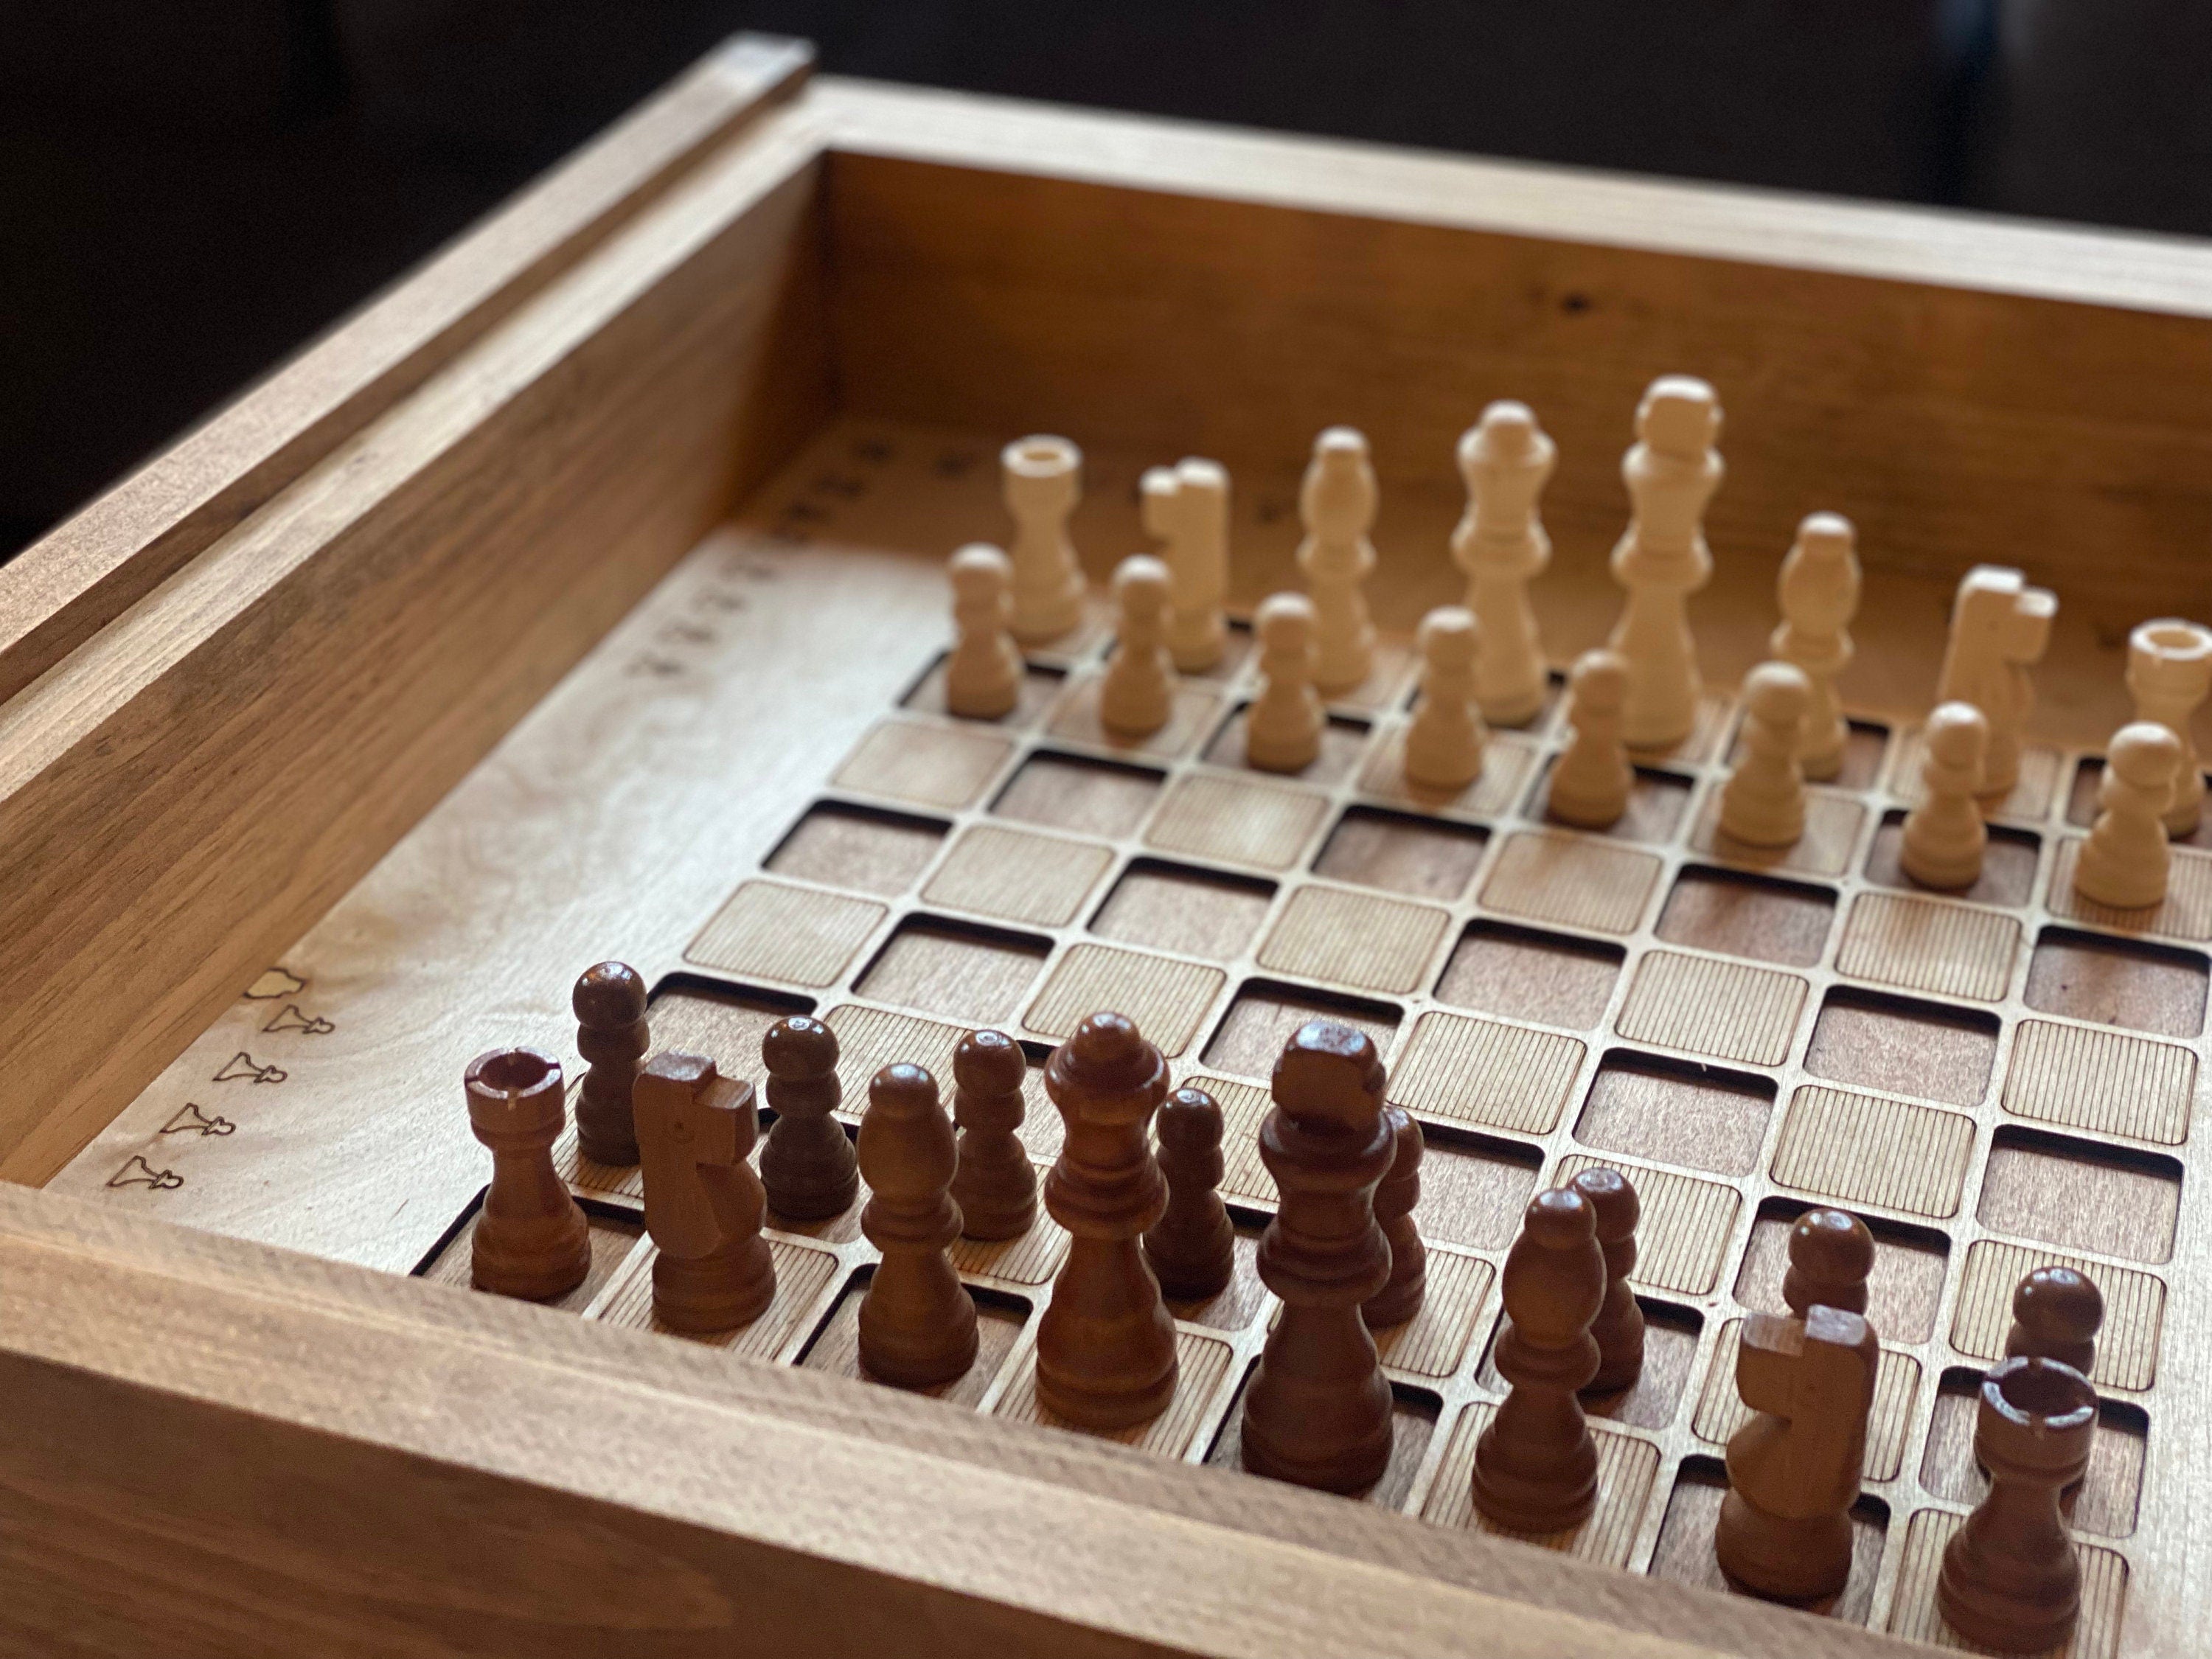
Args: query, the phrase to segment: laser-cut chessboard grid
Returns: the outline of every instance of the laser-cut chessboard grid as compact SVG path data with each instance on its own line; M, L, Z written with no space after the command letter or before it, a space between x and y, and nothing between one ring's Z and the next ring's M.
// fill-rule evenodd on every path
M1942 1642L1932 1593L1942 1544L1983 1488L1971 1455L1974 1380L2002 1351L2013 1285L2038 1262L2069 1261L2100 1282L2109 1308L2094 1376L2106 1406L2089 1477L2069 1506L2086 1574L2077 1655L2112 1653L2124 1612L2148 1442L2160 1433L2158 1349L2202 1038L2212 903L2212 833L2178 850L2171 898L2148 917L2087 907L2070 895L2070 857L2094 805L2095 757L2031 746L1977 887L1959 896L1917 892L1895 870L1897 823L1918 789L1917 734L1858 722L1842 779L1815 789L1805 839L1780 854L1731 845L1712 825L1735 721L1729 701L1709 692L1690 740L1643 762L1628 817L1602 835L1547 823L1543 781L1564 734L1557 695L1529 730L1495 734L1480 781L1451 798L1406 789L1396 761L1414 682L1405 644L1385 641L1373 679L1334 705L1322 759L1295 779L1243 768L1238 708L1252 690L1247 635L1218 672L1186 683L1169 727L1141 744L1110 741L1094 716L1107 633L1099 616L1060 649L1035 654L1022 706L997 723L945 716L936 666L832 770L826 789L700 932L654 1002L654 1047L695 1047L756 1078L759 1036L781 1012L818 1009L840 1035L848 1121L879 1065L913 1059L949 1084L952 1045L981 1024L1016 1032L1032 1057L1025 1142L1042 1170L1060 1129L1040 1085L1042 1057L1093 1008L1121 1007L1225 1109L1231 1144L1224 1192L1241 1224L1236 1280L1210 1303L1176 1305L1183 1380L1168 1413L1122 1437L1167 1455L1235 1465L1237 1395L1263 1344L1273 1304L1251 1267L1273 1188L1253 1146L1272 1055L1299 1020L1324 1012L1367 1029L1389 1063L1390 1092L1428 1131L1419 1221L1432 1253L1425 1310L1378 1340L1401 1403L1393 1468L1370 1498L1446 1526L1483 1525L1467 1496L1473 1445L1502 1390L1489 1362L1498 1269L1528 1195L1597 1162L1629 1171L1644 1205L1636 1285L1653 1327L1644 1378L1624 1396L1595 1401L1601 1498L1589 1523L1541 1543L1613 1565L1719 1586L1711 1548L1725 1440L1743 1419L1732 1377L1741 1314L1778 1306L1788 1223L1819 1201L1863 1214L1878 1237L1870 1314L1884 1340L1853 1576L1832 1614ZM746 1354L858 1375L853 1321L870 1262L856 1206L829 1224L771 1223L781 1283L775 1307L728 1343ZM946 1398L1034 1422L1032 1334L1066 1241L1048 1218L1024 1238L954 1251L984 1315L981 1358ZM594 1212L600 1259L569 1305L590 1317L650 1325L650 1243L637 1236L638 1176L581 1162L569 1137L557 1156ZM466 1282L465 1224L428 1271Z

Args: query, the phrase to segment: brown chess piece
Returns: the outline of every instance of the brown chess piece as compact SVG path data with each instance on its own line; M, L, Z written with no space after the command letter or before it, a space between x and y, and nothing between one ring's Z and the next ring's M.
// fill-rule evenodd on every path
M465 1090L473 1133L493 1154L493 1175L474 1230L471 1249L472 1279L483 1291L539 1301L564 1295L583 1281L591 1264L591 1247L586 1218L555 1170L550 1152L566 1118L562 1072L551 1057L531 1048L518 1048L481 1054L465 1070Z
M720 1077L714 1061L701 1056L671 1051L655 1056L639 1073L632 1095L640 1148L647 1230L658 1249L653 1269L654 1315L674 1331L710 1334L744 1326L765 1311L774 1298L776 1275L771 1250L760 1232L766 1210L765 1190L747 1160L758 1133L754 1092L748 1082Z
M1352 1027L1316 1018L1292 1035L1273 1069L1273 1105L1260 1127L1259 1154L1277 1184L1280 1202L1257 1250L1258 1275L1284 1304L1245 1395L1240 1438L1243 1465L1252 1472L1328 1491L1352 1494L1373 1485L1386 1471L1393 1446L1393 1398L1360 1309L1389 1278L1389 1247L1374 1218L1374 1194L1397 1156L1397 1135L1383 1112L1384 1072L1370 1038Z
M1039 1324L1036 1343L1037 1399L1048 1410L1080 1426L1105 1430L1129 1427L1157 1416L1171 1401L1178 1376L1175 1328L1138 1241L1165 1211L1165 1184L1146 1141L1149 1125L1169 1088L1166 1063L1126 1015L1102 1011L1085 1018L1071 1038L1055 1049L1046 1068L1046 1089L1066 1126L1062 1151L1044 1184L1048 1212L1071 1234L1071 1244Z
M2027 1356L2053 1359L2088 1376L2094 1370L2098 1335L2105 1313L2102 1294L2094 1281L2071 1267L2051 1263L2033 1269L2017 1285L2012 1304L2014 1322L2008 1331L2005 1351L2008 1357Z
M961 1213L949 1193L957 1162L955 1134L932 1074L920 1066L899 1062L882 1068L872 1080L859 1139L860 1164L872 1194L860 1217L863 1232L881 1254L859 1311L859 1355L865 1370L881 1381L906 1388L926 1388L957 1379L974 1364L979 1342L976 1308L945 1253L961 1234Z
M1644 1356L1645 1321L1628 1279L1638 1259L1636 1229L1640 1219L1640 1202L1632 1185L1620 1170L1600 1166L1580 1171L1570 1184L1592 1203L1596 1215L1595 1232L1607 1267L1605 1301L1590 1330L1601 1354L1598 1371L1583 1391L1611 1394L1633 1386L1639 1377Z
M2041 1653L2067 1641L2079 1616L2081 1574L2076 1553L2059 1513L2060 1491L2084 1478L2098 1419L2095 1391L2081 1372L2060 1362L2022 1355L2002 1361L1982 1383L1974 1443L1977 1460L1990 1472L1990 1489L1946 1547L1936 1589L1937 1606L1950 1626L1971 1641L2006 1653Z
M1736 1369L1738 1394L1756 1414L1729 1439L1726 1461L1729 1485L1715 1534L1716 1556L1729 1582L1754 1595L1784 1601L1809 1602L1839 1593L1850 1576L1853 1542L1849 1512L1858 1496L1867 1428L1879 1358L1876 1336L1862 1316L1815 1304L1800 1318L1763 1313L1750 1315L1742 1325Z
M1595 1206L1573 1187L1540 1192L1527 1207L1522 1231L1508 1254L1501 1282L1507 1321L1493 1347L1493 1364L1510 1390L1477 1443L1472 1481L1474 1505L1497 1525L1520 1531L1545 1534L1578 1526L1594 1512L1596 1498L1596 1449L1577 1395L1597 1371L1601 1352L1589 1328L1604 1304L1607 1267L1595 1234Z
M1391 1249L1391 1273L1383 1288L1364 1304L1362 1316L1371 1331L1408 1322L1419 1313L1425 1297L1427 1251L1413 1214L1420 1198L1420 1166L1425 1146L1422 1129L1402 1108L1385 1103L1382 1113L1395 1136L1392 1164L1376 1190L1373 1201L1375 1218Z
M579 1152L592 1162L621 1168L638 1164L640 1155L633 1123L631 1093L637 1069L649 1045L645 981L631 966L609 960L594 965L578 978L572 993L572 1008L579 1024L576 1047L588 1066L580 1089L575 1114Z
M1158 1116L1158 1164L1167 1184L1167 1206L1158 1222L1144 1235L1143 1249L1165 1297L1194 1301L1214 1297L1227 1286L1234 1269L1235 1230L1217 1189L1226 1169L1222 1146L1224 1123L1217 1102L1200 1088L1188 1085L1171 1092Z
M1793 1314L1802 1318L1811 1306L1819 1305L1863 1315L1869 1307L1868 1281L1875 1259L1873 1238L1863 1222L1849 1212L1832 1208L1814 1208L1800 1216L1792 1227L1788 1246L1790 1265L1782 1286L1784 1301Z
M770 1208L779 1216L799 1221L824 1220L845 1213L857 1197L860 1178L852 1142L834 1115L842 1097L836 1070L841 1051L836 1033L823 1022L805 1014L781 1018L763 1036L761 1049L768 1105L778 1114L762 1149L760 1169Z
M1016 1042L1004 1032L987 1029L971 1032L959 1042L954 1055L954 1121L959 1131L957 1165L951 1191L962 1213L963 1235L981 1241L1019 1237L1034 1224L1038 1206L1036 1175L1018 1133L1025 1118L1027 1059Z

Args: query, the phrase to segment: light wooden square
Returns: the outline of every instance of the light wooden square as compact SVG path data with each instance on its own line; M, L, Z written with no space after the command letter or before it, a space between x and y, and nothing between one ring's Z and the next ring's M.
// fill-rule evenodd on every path
M1723 834L1719 828L1720 791L1709 791L1693 832L1692 844L1696 850L1720 857L1732 864L1766 871L1779 870L1825 876L1840 875L1849 867L1868 813L1858 799L1816 788L1807 790L1805 830L1797 841L1784 847L1754 847Z
M1403 750L1406 726L1395 726L1370 754L1360 778L1360 788L1364 793L1397 805L1449 817L1490 818L1507 811L1520 795L1535 763L1538 751L1524 739L1494 732L1485 749L1481 770L1473 781L1456 792L1436 790L1411 783L1404 775Z
M2166 896L2159 905L2136 909L2119 909L2088 900L2075 890L2074 875L2083 839L2067 837L2056 854L2046 902L2053 915L2128 933L2158 935L2200 942L2212 939L2212 855L2178 846L2170 848L2171 861Z
M1649 1504L1659 1463L1658 1449L1648 1441L1593 1423L1591 1426L1597 1450L1597 1501L1591 1517L1577 1528L1547 1534L1528 1534L1498 1527L1474 1510L1471 1491L1476 1443L1495 1415L1496 1407L1486 1401L1471 1403L1457 1421L1423 1510L1423 1518L1440 1526L1475 1528L1490 1534L1516 1539L1617 1569L1626 1565Z
M1670 760L1687 764L1701 763L1715 752L1718 740L1729 726L1734 712L1733 700L1720 694L1709 692L1699 696L1690 734L1677 744L1652 749L1632 749L1631 757L1640 764Z
M1165 1056L1179 1055L1187 1048L1227 979L1224 971L1213 967L1099 944L1084 943L1072 947L1056 966L1024 1019L1027 1029L1042 1036L1062 1040L1072 1036L1082 1020L1096 1011L1110 1008L1127 1015Z
M1037 1400L1034 1340L1025 1344L1016 1361L1016 1372L994 1407L994 1414L1013 1420L1091 1434L1172 1458L1182 1458L1191 1452L1199 1429L1220 1407L1234 1352L1229 1343L1178 1325L1176 1338L1179 1371L1174 1396L1164 1412L1149 1422L1112 1432L1085 1430L1052 1414Z
M992 732L907 720L887 720L868 732L830 780L834 787L954 811L971 805L1014 749L1012 740Z
M1799 1087L1792 1098L1771 1166L1775 1182L1843 1204L1870 1204L1936 1218L1955 1215L1975 1141L1974 1120L1960 1113L1832 1087L1809 1085Z
M1328 808L1328 798L1308 790L1228 776L1200 774L1182 776L1170 787L1144 839L1158 848L1278 872L1296 864Z
M1048 721L1047 730L1054 737L1133 757L1172 759L1186 754L1212 726L1220 708L1222 700L1217 692L1188 684L1179 684L1173 696L1169 719L1158 730L1142 738L1129 738L1109 731L1099 719L1098 702L1103 678L1091 675L1070 687Z
M1863 892L1853 901L1837 958L1838 972L1881 984L1995 1002L2006 995L2022 945L2022 927L2014 916L1946 901L1881 892Z
M1942 1619L1936 1598L1944 1550L1964 1521L1964 1515L1948 1510L1923 1509L1911 1516L1887 1626L1890 1633L1912 1640L1975 1654L1987 1651L1960 1638ZM2081 1614L2070 1639L2040 1659L2115 1659L2123 1622L2129 1572L2124 1559L2113 1551L2077 1541L2076 1549L2081 1574Z
M1071 841L988 824L977 824L963 831L924 890L922 897L929 902L1014 921L1048 927L1062 926L1073 921L1113 860L1112 849L1095 843Z
M1219 1189L1225 1198L1251 1205L1273 1207L1279 1197L1273 1178L1258 1156L1259 1126L1273 1104L1268 1090L1249 1082L1194 1072L1183 1079L1186 1085L1201 1089L1214 1099L1223 1113L1224 1173Z
M1912 1357L1884 1346L1879 1352L1874 1400L1869 1413L1862 1470L1865 1480L1881 1481L1894 1479L1899 1471L1906 1437L1913 1419L1921 1367ZM1694 1418L1694 1431L1704 1441L1723 1446L1754 1414L1742 1401L1735 1383L1742 1321L1731 1318L1723 1328Z
M1443 908L1346 889L1310 884L1295 890L1257 955L1260 964L1276 971L1381 992L1410 992L1426 981L1430 964L1451 920Z
M1426 1292L1422 1309L1413 1319L1374 1334L1383 1365L1411 1376L1432 1378L1448 1377L1459 1370L1489 1304L1495 1271L1480 1258L1443 1244L1428 1246Z
M1619 1017L1616 1029L1629 1039L1760 1066L1778 1066L1787 1055L1809 988L1807 982L1795 975L1675 951L1654 951L1641 960Z
M1070 1236L1040 1207L1038 1217L1027 1231L1016 1238L994 1241L960 1238L947 1251L955 1267L964 1275L989 1278L1023 1286L1034 1286L1050 1282L1066 1256Z
M1638 1260L1631 1283L1691 1296L1709 1294L1717 1279L1741 1204L1736 1188L1615 1158L1575 1154L1561 1159L1551 1184L1564 1186L1586 1168L1615 1168L1628 1176L1638 1193L1642 1213L1638 1232Z
M696 965L738 975L820 988L836 981L888 911L883 903L757 878L744 884L685 949L685 960Z
M840 1054L837 1073L842 1095L842 1115L857 1120L866 1108L868 1084L880 1068L899 1061L922 1066L936 1079L949 1111L952 1087L952 1060L958 1043L972 1027L848 1002L832 1009L823 1018L839 1040Z
M1586 1054L1585 1043L1571 1036L1438 1011L1422 1015L1392 1076L1389 1097L1413 1114L1538 1135L1549 1134L1559 1121Z
M615 1325L672 1334L725 1349L745 1358L775 1360L793 1340L811 1328L811 1319L837 1271L838 1259L833 1253L773 1236L768 1241L775 1267L776 1287L771 1305L753 1322L730 1332L702 1336L673 1330L659 1322L653 1309L652 1265L659 1252L648 1237L643 1238L584 1316Z
M2189 1135L2197 1088L2197 1057L2191 1048L2106 1030L2030 1018L2018 1027L2000 1098L2004 1109L2018 1116L2171 1146L2181 1145Z
M2149 1389L2155 1379L2166 1298L2165 1282L2151 1273L2092 1261L2048 1249L1984 1239L1971 1244L1961 1275L1949 1341L1961 1353L1991 1362L2002 1358L2012 1320L2011 1300L2021 1280L2036 1267L2056 1264L2072 1267L2094 1281L2103 1294L2106 1311L2090 1379L2109 1388L2136 1391Z
M1541 831L1522 831L1509 836L1481 890L1480 903L1498 913L1618 934L1633 932L1643 916L1663 865L1658 857L1591 839Z

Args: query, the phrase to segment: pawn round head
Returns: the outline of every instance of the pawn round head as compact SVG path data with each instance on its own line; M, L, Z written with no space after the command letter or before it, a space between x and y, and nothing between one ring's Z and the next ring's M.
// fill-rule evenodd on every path
M1607 1243L1617 1243L1633 1237L1640 1218L1640 1201L1632 1184L1620 1170L1598 1165L1579 1172L1568 1185L1590 1202L1595 1215L1597 1237Z
M1156 556L1140 554L1124 558L1117 567L1113 580L1113 592L1121 614L1133 618L1154 618L1164 613L1170 600L1171 580L1167 566Z
M2101 1326L2105 1312L2102 1294L2093 1280L2070 1267L2051 1263L2038 1267L2024 1277L2016 1289L2012 1302L2013 1316L2038 1347L2073 1346L2093 1340Z
M1486 406L1477 424L1464 432L1459 446L1459 460L1463 470L1476 466L1486 460L1516 461L1527 456L1537 445L1540 432L1534 412L1526 404L1514 400L1497 400Z
M969 1032L957 1046L954 1060L954 1075L957 1086L975 1093L1004 1095L1021 1089L1026 1075L1027 1058L1015 1040L1001 1030L985 1029Z
M1187 1155L1208 1152L1221 1146L1224 1130L1223 1114L1215 1100L1201 1089L1187 1085L1171 1092L1159 1111L1157 1121L1158 1134L1163 1150Z
M1838 564L1850 558L1856 549L1856 532L1852 522L1843 514L1830 511L1815 511L1802 520L1796 533L1795 549L1804 559L1823 564Z
M1577 659L1570 675L1570 688L1577 708L1608 713L1619 709L1625 702L1628 680L1628 664L1621 654L1607 647L1587 651Z
M924 1114L939 1106L939 1089L933 1076L925 1068L909 1062L896 1062L879 1069L869 1084L869 1110L896 1117Z
M1940 763L1948 768L1978 772L1987 749L1990 731L1986 717L1978 707L1964 702L1954 701L1939 705L1930 714L1923 735L1928 752Z
M1800 1303L1843 1306L1843 1301L1856 1302L1844 1311L1863 1311L1863 1285L1874 1267L1875 1254L1873 1238L1863 1222L1845 1211L1816 1207L1800 1217L1791 1229L1788 1246L1790 1269L1784 1283L1784 1296L1793 1311L1804 1312ZM1842 1287L1860 1286L1858 1295L1834 1301Z
M1302 593L1285 592L1271 595L1259 605L1255 618L1255 629L1264 650L1295 653L1311 649L1316 625L1316 613L1311 600Z
M602 1029L629 1025L644 1016L647 1006L645 983L634 968L617 961L605 961L587 969L576 981L572 995L572 1009L580 1025Z
M1444 606L1428 611L1419 625L1417 635L1418 645L1426 665L1432 669L1457 670L1474 665L1479 645L1478 626L1473 612L1461 606Z
M1524 1235L1547 1249L1568 1249L1595 1239L1597 1212L1586 1196L1572 1185L1540 1192L1531 1200L1524 1213Z
M2136 721L2122 727L2108 744L2107 764L2121 780L2137 789L2154 790L2171 785L2183 761L2184 752L2179 739L2169 728L2155 721Z
M1811 702L1811 684L1802 670L1790 663L1771 661L1755 666L1744 683L1745 704L1752 716L1762 724L1787 726L1802 720Z
M1358 1029L1331 1019L1314 1019L1299 1027L1286 1043L1273 1070L1272 1091L1274 1101L1294 1122L1307 1129L1370 1132L1382 1115L1384 1073L1372 1040Z
M1014 573L1010 557L996 545L975 542L959 548L948 561L948 575L957 599L963 604L986 604L1010 592Z
M1718 441L1723 416L1714 387L1703 380L1686 375L1663 375L1653 382L1645 392L1637 412L1638 437L1655 450L1680 458L1695 459Z
M762 1043L762 1062L770 1075L781 1079L816 1079L834 1072L840 1058L840 1048L835 1031L822 1021L808 1015L793 1015L777 1021L764 1036Z
M1374 516L1376 486L1365 437L1355 428L1340 426L1325 428L1316 440L1312 459L1303 479L1300 501L1302 514L1310 527L1321 529L1325 520L1328 534L1348 535L1363 534Z

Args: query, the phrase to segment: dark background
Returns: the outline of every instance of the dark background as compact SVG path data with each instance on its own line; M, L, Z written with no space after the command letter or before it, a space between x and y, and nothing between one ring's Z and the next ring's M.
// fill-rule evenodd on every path
M1376 141L2198 234L2212 233L2212 4L2204 0L0 0L0 558L16 550L738 27L811 37L828 70Z

